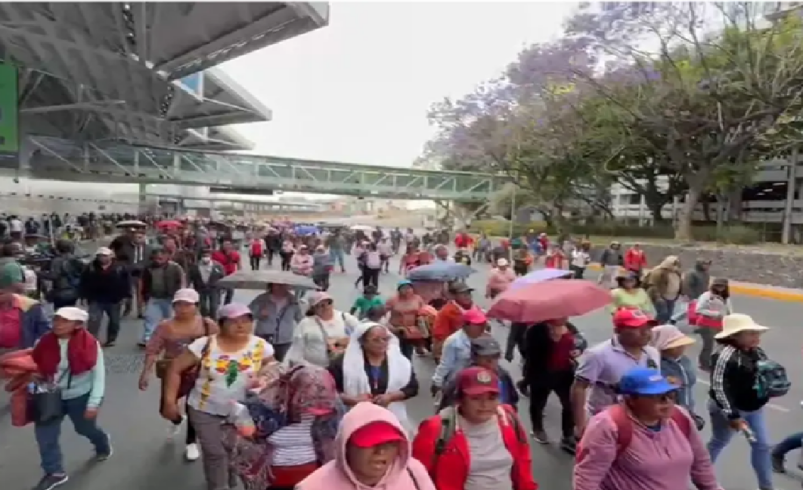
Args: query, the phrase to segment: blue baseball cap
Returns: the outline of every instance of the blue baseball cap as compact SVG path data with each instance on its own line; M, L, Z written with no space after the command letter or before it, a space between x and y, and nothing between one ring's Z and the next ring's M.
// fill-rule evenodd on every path
M677 390L678 387L667 380L658 370L654 369L637 367L630 370L622 377L619 383L619 392L624 395L662 395Z
M409 280L403 279L405 280L400 280L397 284L397 290L400 289L405 286L413 286L412 282Z

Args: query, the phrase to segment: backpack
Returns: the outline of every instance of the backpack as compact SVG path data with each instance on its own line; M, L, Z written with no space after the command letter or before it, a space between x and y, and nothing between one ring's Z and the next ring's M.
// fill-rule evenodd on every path
M367 253L366 257L366 261L365 263L367 268L374 269L379 269L381 266L381 259L380 254L376 251L372 251Z
M617 450L616 451L616 458L620 457L627 449L632 440L633 432L633 423L627 411L623 405L617 403L611 406L606 409L615 425L617 430L616 439ZM692 432L692 420L677 407L674 406L670 417L680 428L684 435L688 438ZM579 463L586 455L579 443L576 453L576 461Z
M81 276L83 272L83 263L72 257L71 259L62 261L58 277L59 289L72 289L76 290L80 287Z
M435 444L432 466L433 472L437 467L437 461L444 452L448 443L454 435L457 428L457 414L454 407L447 407L445 415L441 415L441 428L439 436ZM516 433L517 439L520 444L526 444L527 442L522 426L517 416L511 412L509 408L500 405L498 408L498 417L503 419L513 427Z
M756 363L757 369L756 379L754 387L759 397L764 398L771 398L780 397L786 395L791 387L791 383L788 379L786 371L784 367L775 361L768 359L761 359Z

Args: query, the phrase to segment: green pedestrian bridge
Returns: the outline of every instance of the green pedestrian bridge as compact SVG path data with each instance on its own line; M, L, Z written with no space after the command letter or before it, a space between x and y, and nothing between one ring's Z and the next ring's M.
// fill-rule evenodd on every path
M299 159L274 156L116 145L106 146L94 143L82 144L62 139L29 136L32 151L28 160L27 171L35 178L72 181L149 184L172 184L196 186L213 186L231 188L233 193L238 188L253 190L301 192L395 199L422 200L437 200L461 202L484 202L508 180L503 176L464 172L442 171Z

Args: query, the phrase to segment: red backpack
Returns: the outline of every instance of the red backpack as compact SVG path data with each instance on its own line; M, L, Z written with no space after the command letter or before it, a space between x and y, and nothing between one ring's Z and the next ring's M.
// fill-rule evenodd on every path
M633 421L623 405L618 403L611 406L606 409L617 430L616 440L617 450L616 454L617 458L623 454L627 449L632 440L633 432ZM692 427L693 423L689 416L675 406L670 417L680 428L684 435L688 438L692 431ZM585 456L587 452L583 450L579 443L576 452L576 462L580 462Z

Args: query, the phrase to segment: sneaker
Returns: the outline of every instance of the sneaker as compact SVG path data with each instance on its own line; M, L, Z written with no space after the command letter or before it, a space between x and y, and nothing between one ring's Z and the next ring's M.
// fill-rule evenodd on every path
M533 430L532 435L536 442L540 443L541 444L548 444L549 440L548 436L546 432L542 430Z
M168 422L167 433L168 439L172 439L178 435L181 431L185 419L186 418L182 417L182 421L177 424L172 422Z
M45 475L33 489L34 490L50 490L66 483L69 479L66 473L56 474Z
M186 445L185 452L185 459L188 461L194 461L198 460L200 456L200 452L199 447L196 443L192 443Z
M560 448L566 452L570 454L576 454L576 442L575 437L571 436L569 437L565 437L561 439L560 444Z
M785 458L782 456L774 454L771 454L771 462L773 471L777 473L785 473Z
M111 438L107 433L107 441L108 450L105 452L96 452L96 461L101 462L108 460L113 454L113 447L111 442Z

